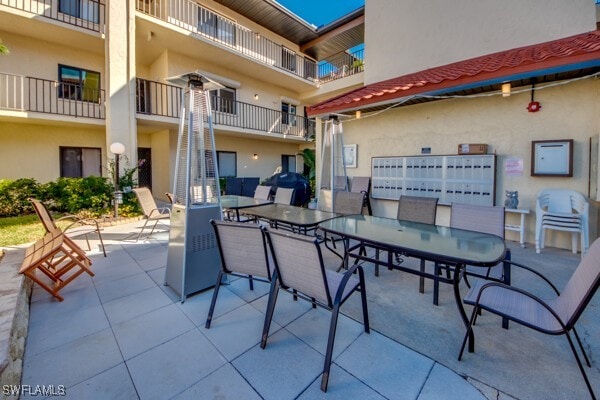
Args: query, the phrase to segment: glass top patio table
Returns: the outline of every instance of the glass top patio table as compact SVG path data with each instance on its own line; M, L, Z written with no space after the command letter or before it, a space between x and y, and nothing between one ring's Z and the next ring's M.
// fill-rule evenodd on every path
M506 246L504 240L498 236L442 226L431 225L380 217L364 215L351 215L337 218L322 222L318 227L325 231L350 238L379 247L386 248L415 257L440 262L454 264L466 264L478 266L493 266L505 258Z
M244 214L271 221L276 228L280 224L288 225L299 230L306 234L308 230L314 229L322 222L339 216L339 214L289 205L279 204L269 204L258 207L247 208L243 210Z
M453 283L454 296L459 313L466 328L469 322L462 301L459 286L463 270L469 265L484 267L495 266L504 260L507 250L503 239L494 235L441 226L431 225L380 217L360 215L340 217L322 222L319 226L323 231L339 235L347 239L356 239L360 244L350 247L344 239L346 262L348 257L384 264L391 268L431 278L433 275L402 266L393 265L393 253L397 252L414 257L455 266L452 281L439 278L437 280ZM384 262L367 257L363 247L366 244L388 251L387 261ZM469 337L469 353L474 350L474 339L471 331ZM351 252L359 248L358 254Z
M240 214L239 210L242 209L267 205L272 203L272 201L263 199L258 199L251 197L242 196L234 195L225 195L221 197L221 205L224 210L235 210L236 214L236 220L240 222Z

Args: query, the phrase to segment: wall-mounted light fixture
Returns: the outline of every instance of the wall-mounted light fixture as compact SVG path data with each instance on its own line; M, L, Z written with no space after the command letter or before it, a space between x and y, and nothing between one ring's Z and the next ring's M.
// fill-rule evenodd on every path
M507 83L503 83L501 89L503 98L504 97L509 97L511 93L511 83L509 82Z
M152 31L148 31L147 40L147 41L151 41L154 35L154 32Z
M255 36L258 41L261 37L260 33L256 32L255 35Z
M360 110L357 110L355 115L356 119L360 119L362 116L362 114Z
M256 160L258 159L258 154L256 153L253 154L253 159Z
M258 94L254 94L254 100L259 100L259 95Z

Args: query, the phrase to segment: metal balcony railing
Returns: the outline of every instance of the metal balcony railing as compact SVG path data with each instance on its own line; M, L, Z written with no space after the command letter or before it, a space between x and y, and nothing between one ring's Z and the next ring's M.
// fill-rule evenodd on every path
M99 119L105 119L105 91L86 87L85 86L17 75L0 73L0 109L63 115L68 116Z
M233 21L211 11L190 0L137 0L137 10L151 16L215 42L233 51L252 58L261 63L279 68L307 80L313 81L317 79L317 66L316 62L266 38L259 34Z
M308 138L315 133L315 122L299 115L284 113L279 110L270 109L213 95L211 99L211 105L213 112L213 124L252 130L285 136ZM137 112L143 114L179 118L182 89L179 87L137 78L136 95Z
M105 5L95 0L71 0L67 1L53 0L0 0L0 4L30 13L93 31L103 33L105 22Z
M364 49L363 49L350 53L345 51L320 62L318 66L319 78L320 83L324 83L352 75L364 71Z

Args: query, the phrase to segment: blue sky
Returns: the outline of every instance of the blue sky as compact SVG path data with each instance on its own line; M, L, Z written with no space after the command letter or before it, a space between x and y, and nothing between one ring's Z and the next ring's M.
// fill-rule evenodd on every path
M277 0L277 2L306 21L318 27L333 21L344 15L349 13L364 5L364 0Z

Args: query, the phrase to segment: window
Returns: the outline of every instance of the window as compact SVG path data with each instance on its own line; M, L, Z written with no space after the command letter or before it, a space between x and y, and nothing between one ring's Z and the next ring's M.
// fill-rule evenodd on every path
M72 100L92 102L99 102L100 94L100 73L69 66L59 65L59 97L62 98Z
M211 91L211 106L212 110L230 114L236 114L236 90L232 88L227 87Z
M234 22L215 13L201 7L198 12L198 28L200 32L227 44L233 47L236 43L236 26Z
M284 47L282 47L281 58L282 56L282 68L286 69L290 71L295 72L296 70L296 53L293 51Z
M75 177L102 176L101 149L97 148L62 147L61 147L60 148L60 177Z
M282 120L282 124L291 125L296 126L297 123L296 118L296 112L297 110L295 105L288 103L282 102L281 104Z
M237 176L237 152L221 151L217 151L217 164L220 177L233 177Z
M289 172L296 172L296 156L294 155L282 155L282 173Z
M69 15L76 18L80 18L94 23L99 23L99 3L95 1L89 0L59 0L59 12Z

